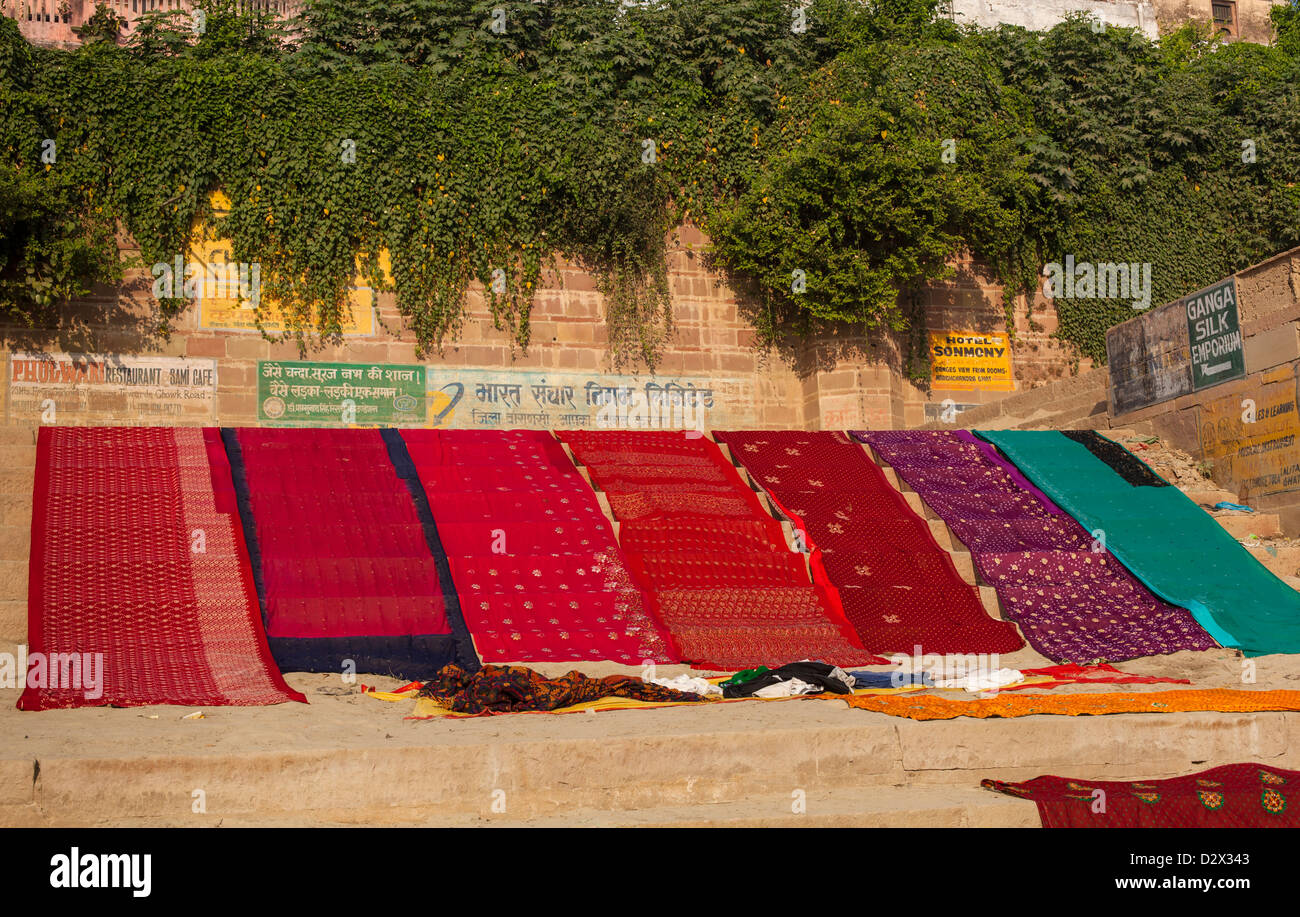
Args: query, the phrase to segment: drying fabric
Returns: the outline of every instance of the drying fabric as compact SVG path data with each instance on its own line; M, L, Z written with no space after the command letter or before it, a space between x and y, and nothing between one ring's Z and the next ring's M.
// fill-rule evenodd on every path
M980 785L991 790L1036 802L1043 828L1300 828L1300 772L1263 765L1244 763L1218 767L1187 776L1145 781L1112 781L1044 776L1020 783L985 779Z
M459 713L503 713L529 711L548 711L609 697L618 697L642 701L665 703L697 702L703 699L700 695L671 689L628 676L588 677L574 670L559 678L549 679L526 667L486 665L478 672L470 673L455 665L448 665L420 689L419 695Z
M875 652L931 653L1010 653L1024 645L1013 623L989 618L974 586L962 581L948 553L935 542L927 523L916 514L860 445L839 432L760 431L716 433L801 532L812 550L811 565L814 578L836 592L847 617L866 646Z
M807 568L802 555L787 551L778 552L770 549L761 552L725 554L720 553L698 556L688 551L629 552L629 558L632 572L656 592L671 590L764 587L780 587L808 580Z
M93 428L41 427L38 435L30 550L28 668L19 664L18 678L27 678L18 708L32 710L86 706L168 704L189 706L262 705L306 699L286 685L267 648L228 463L217 430L186 428Z
M621 523L619 539L626 551L640 553L669 552L673 551L712 552L743 549L747 554L784 551L782 528L775 518L759 519L729 520L713 518L684 517L668 528L658 522L626 521Z
M1066 430L1060 432L1066 437L1084 446L1090 452L1131 485L1138 486L1169 487L1169 483L1160 477L1148 466L1120 444L1106 438L1091 430Z
M836 598L822 584L811 581L804 555L789 550L782 528L713 441L672 432L610 431L574 431L561 434L596 484L606 492L611 510L622 525L620 536L633 574L646 589L683 658L700 667L735 669L816 659L845 664L874 664L846 619Z
M1016 470L989 444L964 431L916 431L866 431L853 435L869 444L951 529L955 537L970 550L982 578L996 588L1003 608L1035 650L1054 660L1081 663L1097 660L1125 660L1186 650L1209 650L1217 644L1188 611L1159 599L1109 554L1094 552L1092 536Z
M742 685L757 678L771 670L765 666L760 666L756 668L743 670L735 673L721 683L722 687L737 685Z
M772 683L753 691L750 696L763 699L768 699L820 694L826 690L820 685L805 682L797 678L794 678Z
M1020 670L1026 677L1026 682L1005 687L1000 690L1018 690L1032 687L1046 689L1072 684L1153 684L1158 683L1191 684L1189 679L1137 675L1124 672L1109 665L1083 666L1067 664L1058 666L1041 667Z
M1025 681L1025 676L1021 671L1007 668L1001 668L990 672L968 674L955 678L935 680L934 686L938 688L964 690L970 693L986 693Z
M1221 510L1230 510L1239 512L1254 513L1255 511L1248 505L1237 504L1226 501L1220 501L1214 504L1214 509Z
M463 431L407 430L402 432L429 498L440 538L447 551L451 571L477 651L486 662L611 660L630 665L677 662L681 659L632 572L595 495L557 440L547 431Z
M930 695L903 697L854 696L842 698L853 707L918 720L950 719L962 716L981 718L1041 715L1098 715L1118 713L1222 712L1300 711L1300 691L1254 691L1223 689L1194 689L1162 692L1124 693L1084 693L1061 695L999 694L995 697L965 701Z
M672 678L657 678L647 679L647 682L678 691L696 694L704 696L722 696L724 690L717 685L703 678L682 674Z
M602 516L587 522L545 522L513 521L508 531L492 520L438 524L438 534L449 556L462 557L500 556L505 553L526 555L559 554L579 554L613 550L616 544L612 531Z
M1175 487L1133 486L1081 444L1057 432L981 431L978 435L1001 449L1032 481L1088 530L1104 532L1106 550L1161 599L1189 610L1197 622L1221 645L1241 649L1248 655L1300 652L1300 594L1273 575L1215 521Z
M749 700L769 700L776 701L806 697L815 699L823 695L795 695L771 698L756 695L750 698L726 699L718 695L720 678L702 679L690 679L686 676L679 676L678 684L686 680L708 684L715 690L707 695L698 695L694 701L650 701L612 696L548 710L516 711L521 714L559 715L616 710L641 709L675 706L698 702L713 703L743 703ZM362 693L373 699L389 702L415 701L414 711L405 719L461 718L488 715L484 713L457 713L444 702L418 696L422 683L415 682L389 692L367 689L363 684ZM896 687L858 689L857 693L898 694L924 690L921 684Z
M915 673L899 671L885 672L857 671L848 673L854 677L857 688L898 688L906 685L933 686L934 682L931 674L924 672Z
M360 671L413 679L454 661L477 665L425 499L400 440L390 441L389 431L344 429L240 429L223 431L232 461L271 649L282 670L326 672Z
M755 696L766 698L828 692L841 695L851 694L855 686L853 677L840 668L823 663L807 661L784 665L764 672L738 683L724 683L722 689L724 697L731 698Z

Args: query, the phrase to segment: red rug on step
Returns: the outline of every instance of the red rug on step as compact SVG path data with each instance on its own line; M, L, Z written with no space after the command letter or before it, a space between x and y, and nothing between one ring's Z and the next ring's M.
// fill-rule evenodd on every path
M45 427L39 430L31 539L27 684L17 706L25 710L96 706L182 705L192 707L272 704L306 699L286 685L268 650L228 466L217 429Z

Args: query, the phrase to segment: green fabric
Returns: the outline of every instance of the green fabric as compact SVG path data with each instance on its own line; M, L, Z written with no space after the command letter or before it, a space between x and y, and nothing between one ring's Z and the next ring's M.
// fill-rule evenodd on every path
M734 686L738 686L753 680L765 674L770 670L765 666L760 666L754 669L744 670L736 673L729 679L721 683L721 687Z
M976 431L976 435L996 445L1030 480L1091 532L1104 531L1106 549L1156 594L1171 603L1188 609L1199 623L1223 646L1239 648L1251 656L1273 653L1300 653L1300 595L1265 568L1213 519L1175 487L1132 486L1082 445L1055 431Z

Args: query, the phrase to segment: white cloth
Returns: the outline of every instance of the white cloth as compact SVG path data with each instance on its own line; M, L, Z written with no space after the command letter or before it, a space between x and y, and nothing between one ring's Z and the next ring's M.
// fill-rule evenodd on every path
M704 678L687 676L685 673L672 678L659 678L649 679L647 682L688 693L692 693L705 696L712 695L721 695L723 692L720 686L711 683Z
M797 678L793 678L757 690L752 696L766 698L787 697L822 692L823 688L817 685L807 683Z
M833 667L828 676L842 682L851 691L855 690L857 686L855 678L843 669L838 667Z
M936 679L934 683L935 687L951 689L963 689L971 693L987 692L1002 687L1020 682L1025 679L1025 675L1017 669L1001 668L991 672L975 672L958 678L942 679Z

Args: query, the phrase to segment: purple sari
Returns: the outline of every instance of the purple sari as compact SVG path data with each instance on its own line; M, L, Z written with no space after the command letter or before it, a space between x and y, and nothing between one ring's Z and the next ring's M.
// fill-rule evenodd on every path
M995 586L1006 614L1017 623L1026 639L1040 654L1061 662L1117 661L1186 650L1205 650L1218 646L1187 610L1168 604L1154 595L1110 554L1098 549L1089 533L1025 478L993 446L964 431L913 431L854 432L856 438L871 445L943 520L970 551L984 581Z

